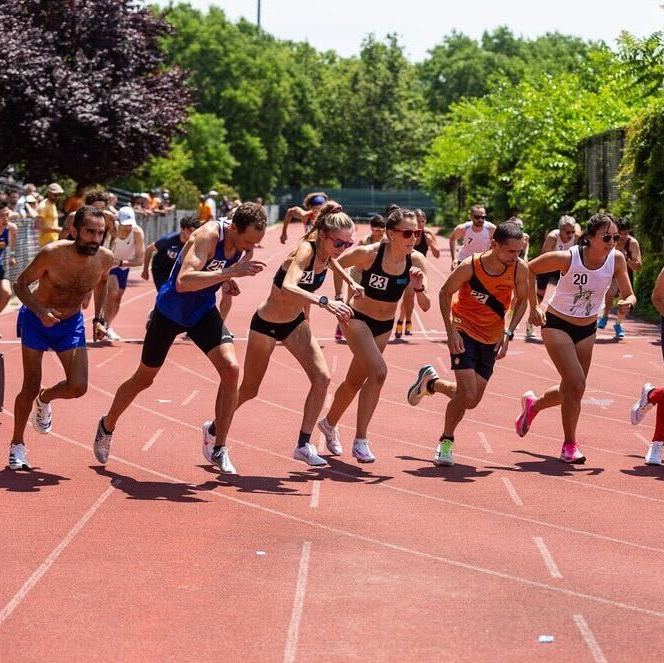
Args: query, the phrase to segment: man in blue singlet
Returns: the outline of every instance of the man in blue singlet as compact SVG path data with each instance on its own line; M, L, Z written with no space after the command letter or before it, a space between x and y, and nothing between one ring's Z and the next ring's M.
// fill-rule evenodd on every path
M236 474L224 443L236 408L239 370L231 335L217 310L215 295L224 282L234 278L255 275L265 267L265 262L254 260L239 261L244 252L252 250L265 234L266 215L262 206L252 203L244 203L236 211L231 222L209 221L191 235L178 257L167 281L159 291L153 315L146 333L140 365L134 374L119 387L108 414L100 418L94 443L95 456L100 463L107 463L112 435L120 416L139 394L150 386L160 369L176 336L184 332L208 357L219 373L220 381L216 402L215 417L217 440L211 458L224 474Z

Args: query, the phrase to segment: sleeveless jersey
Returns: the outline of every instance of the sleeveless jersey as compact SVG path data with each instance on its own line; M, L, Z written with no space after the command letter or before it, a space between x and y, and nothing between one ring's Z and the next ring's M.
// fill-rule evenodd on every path
M314 267L316 256L316 243L311 241L309 243L314 251L310 261L297 285L308 292L314 292L322 286L325 280L327 269L319 273L314 273ZM273 279L273 283L280 289L282 288L284 279L286 275L286 271L282 264L279 268Z
M560 239L560 230L554 230L555 236L555 240L554 251L564 251L569 249L575 245L577 239L575 235L572 235L572 237L569 241L565 242Z
M135 234L132 226L132 230L126 238L122 239L117 235L113 244L113 255L118 260L129 260L135 257Z
M9 244L9 228L7 225L0 235L0 259L3 254L5 249ZM1 262L0 265L1 267Z
M452 318L456 327L478 341L485 344L494 344L501 340L505 328L504 319L505 313L509 308L515 283L516 263L510 265L499 275L491 275L486 272L482 264L482 254L474 254L472 260L473 274L469 282L463 284L458 293L458 298L452 303Z
M482 230L479 232L472 231L473 225L472 221L468 221L463 225L464 229L463 244L461 248L457 251L457 259L461 261L475 253L481 253L486 251L491 247L490 227L489 223L485 221Z
M572 258L570 266L566 273L561 275L550 303L552 308L566 315L579 318L597 316L604 305L604 298L613 278L615 265L615 249L610 252L602 266L594 270L586 268L581 259L580 247L576 245L570 248Z
M362 271L361 284L364 287L366 296L379 301L398 302L409 283L409 274L412 263L412 259L409 253L406 256L406 265L404 271L398 275L387 274L383 269L382 262L386 246L386 242L381 242L374 261L369 269Z
M426 257L429 247L426 240L426 236L424 230L418 242L415 246L414 249L421 253Z
M194 326L207 313L216 306L216 293L223 283L221 282L201 290L185 292L177 292L176 287L176 280L182 265L183 256L184 252L180 252L168 278L157 294L156 306L161 313L178 324L187 327ZM224 246L224 232L227 227L221 221L217 221L220 236L213 257L207 261L202 271L219 271L229 267L239 261L243 253L239 251L229 258L225 257Z

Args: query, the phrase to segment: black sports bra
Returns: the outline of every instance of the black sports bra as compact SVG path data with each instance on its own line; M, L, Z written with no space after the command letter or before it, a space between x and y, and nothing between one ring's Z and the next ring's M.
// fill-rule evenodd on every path
M308 292L314 292L321 287L325 280L327 269L319 273L314 273L314 265L316 257L316 243L311 241L308 243L312 246L313 254L309 263L297 285ZM273 283L281 290L286 273L283 266L280 266L273 279Z
M394 275L386 273L382 267L382 262L386 244L385 242L381 242L375 260L369 269L362 272L361 284L364 288L366 296L379 301L394 302L398 302L409 283L409 274L412 263L412 259L410 253L406 257L406 265L404 271L399 275Z

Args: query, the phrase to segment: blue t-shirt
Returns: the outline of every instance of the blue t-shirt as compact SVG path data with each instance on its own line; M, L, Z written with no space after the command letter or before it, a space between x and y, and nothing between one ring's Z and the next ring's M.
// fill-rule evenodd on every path
M154 254L151 267L156 280L165 281L168 277L184 244L181 240L179 231L175 231L160 238L155 242L156 253Z
M176 280L182 265L183 252L181 250L167 280L161 288L157 296L156 305L159 311L168 318L185 327L191 327L198 323L207 312L216 307L216 293L221 286L221 282L201 290L185 292L177 292L176 287ZM230 257L225 257L224 244L224 233L228 226L217 220L220 236L213 256L205 265L202 271L220 271L238 262L244 253L240 250Z

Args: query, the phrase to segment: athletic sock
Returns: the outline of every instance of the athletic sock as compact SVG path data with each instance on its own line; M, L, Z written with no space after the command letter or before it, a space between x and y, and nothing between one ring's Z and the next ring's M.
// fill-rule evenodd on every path
M654 388L649 392L648 397L648 402L654 405L658 405L664 401L664 388Z
M311 437L311 433L305 433L301 431L300 431L297 444L298 448L302 448L303 447L310 442Z
M223 445L218 444L213 447L213 456L219 453Z
M426 385L426 389L428 393L433 394L435 393L435 383L437 382L438 378L434 378L429 380Z
M452 435L448 435L442 434L439 440L441 442L448 440L452 442L454 442L454 436Z
M217 422L213 421L208 428L209 435L216 436L216 423Z

